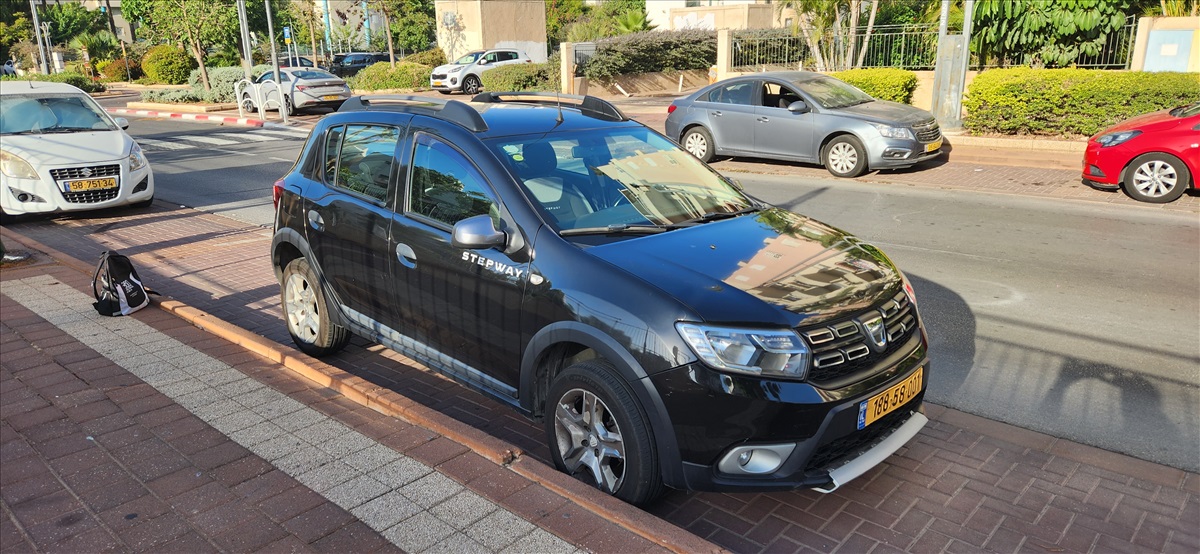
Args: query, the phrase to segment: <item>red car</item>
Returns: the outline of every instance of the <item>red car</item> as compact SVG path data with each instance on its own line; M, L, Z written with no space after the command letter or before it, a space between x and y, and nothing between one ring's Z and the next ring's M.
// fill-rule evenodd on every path
M1120 123L1092 137L1088 142L1082 169L1084 182L1096 188L1111 190L1123 189L1130 197L1140 201L1155 203L1167 203L1179 198L1187 190L1196 188L1195 174L1200 167L1200 102L1139 116Z

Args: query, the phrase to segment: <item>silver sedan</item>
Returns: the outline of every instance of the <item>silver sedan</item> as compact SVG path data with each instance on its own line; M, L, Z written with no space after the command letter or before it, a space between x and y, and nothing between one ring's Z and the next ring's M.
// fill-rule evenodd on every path
M728 79L708 86L671 104L665 126L666 134L698 158L707 162L718 156L743 156L815 163L821 164L837 177L856 177L871 169L904 168L939 156L943 141L939 126L929 112L908 105L875 99L843 81L818 73L790 71L760 73Z
M287 67L279 70L282 87L276 87L274 71L265 72L252 81L252 86L244 89L240 102L246 111L256 111L258 102L266 102L267 98L278 101L277 92L279 88L283 90L283 104L290 116L298 110L317 107L328 107L336 110L352 93L344 80L323 70L306 67ZM276 108L276 103L270 103L269 107Z

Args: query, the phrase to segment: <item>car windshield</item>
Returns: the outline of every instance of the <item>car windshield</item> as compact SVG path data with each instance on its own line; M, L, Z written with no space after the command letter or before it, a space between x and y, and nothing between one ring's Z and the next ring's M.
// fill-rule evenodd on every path
M665 138L646 128L623 127L615 129L495 139L488 145L507 163L523 185L530 199L564 235L635 228L663 230L743 213L757 207L755 203L722 177Z
M118 129L107 116L103 114L93 101L84 95L75 93L39 93L37 94L8 94L0 95L0 134L38 134L98 131L110 131Z
M291 74L296 79L338 79L332 74L324 71L310 70L303 70L299 71L292 71Z
M474 63L477 60L484 54L484 51L473 51L475 52L470 52L460 58L454 62L454 64L463 65Z
M1169 114L1175 117L1185 118L1200 114L1200 102L1198 102L1190 105L1180 106L1171 110Z
M871 102L873 98L860 90L840 80L822 75L815 75L792 82L799 88L808 95L823 108L841 108Z

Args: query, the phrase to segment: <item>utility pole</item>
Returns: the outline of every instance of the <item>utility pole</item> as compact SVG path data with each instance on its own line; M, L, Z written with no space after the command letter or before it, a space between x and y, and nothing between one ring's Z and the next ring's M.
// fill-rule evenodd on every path
M49 69L48 52L43 52L43 41L42 28L40 24L37 8L33 0L29 0L33 19L33 24L36 36L41 69L42 73L47 75L50 73ZM49 40L46 36L46 43L48 44Z
M242 45L244 75L247 80L252 79L251 71L253 63L246 8L245 0L237 0L237 7Z
M284 102L283 89L280 78L279 63L274 41L273 20L271 11L270 0L264 0L266 11L268 27L268 38L270 42L270 46L275 86L279 95L279 110L284 124L288 124L288 116L286 107Z

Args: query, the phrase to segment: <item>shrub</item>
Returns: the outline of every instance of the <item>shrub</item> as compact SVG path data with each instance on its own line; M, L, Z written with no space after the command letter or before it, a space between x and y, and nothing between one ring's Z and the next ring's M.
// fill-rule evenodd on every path
M65 83L76 87L88 93L103 92L107 89L103 84L93 81L83 74L77 73L65 72L55 74L47 75L31 73L27 73L23 76L11 76L2 78L5 82L12 81L37 81Z
M716 63L716 43L715 32L698 30L648 31L614 37L597 42L597 53L583 67L583 76L603 81L619 75L678 70L706 69Z
M969 88L964 103L967 113L963 124L972 133L990 133L1077 136L1090 136L1111 125L1134 116L1196 101L1200 96L1200 75L1193 73L1158 73L1073 69L1045 69L1015 68L984 71L975 78Z
M186 83L190 72L195 66L195 61L182 50L169 45L160 45L150 49L142 60L142 68L146 76L157 82L167 84L181 84Z
M170 103L191 103L205 101L203 91L198 91L194 89L149 89L141 92L141 100L147 102Z
M404 62L420 64L435 67L448 63L447 57L441 48L433 48L429 50L407 56L403 60Z
M379 62L365 68L347 82L352 89L369 91L391 89L415 89L428 88L432 71L431 67L426 65L407 62L397 62L394 69L389 62Z
M559 66L546 63L536 64L525 63L501 66L482 73L481 78L484 89L490 91L521 91L525 90L540 91L554 91L558 89Z
M917 77L914 72L896 68L869 68L865 69L854 69L832 73L831 76L846 82L860 89L875 98L907 104L911 103L912 97L918 83Z
M140 64L136 59L119 58L112 60L107 60L97 63L97 70L101 75L102 80L106 82L133 80L141 78L143 74ZM128 66L128 74L126 69Z
M206 95L203 90L203 85L200 79L200 72L198 68L191 71L188 82L197 95L208 101L215 103L228 103L235 102L234 91L234 85L246 77L242 66L233 67L219 67L207 68L211 90ZM253 67L251 71L252 78L272 68L266 64Z

